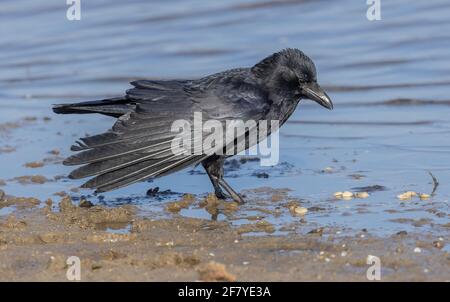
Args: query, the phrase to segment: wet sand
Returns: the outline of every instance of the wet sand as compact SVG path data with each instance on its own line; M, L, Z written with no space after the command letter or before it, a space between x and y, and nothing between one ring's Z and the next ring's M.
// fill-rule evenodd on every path
M212 214L217 211L242 215L245 210L233 202L226 203L211 196L201 200L189 195L168 204L165 208L171 217L163 218L137 215L138 209L133 205L114 207L94 206L85 202L75 203L67 195L56 205L50 200L41 203L35 199L4 196L0 206L15 207L8 215L0 216L0 281L66 281L67 260L71 255L81 258L81 281L313 281L367 281L366 272L369 267L367 256L372 255L381 258L381 281L449 281L450 252L443 249L447 239L425 234L402 232L383 238L375 236L364 230L352 236L344 235L332 228L323 228L306 233L294 232L287 227L284 235L276 235L274 227L264 218L269 212L261 208L261 215L249 218L246 224L234 226L228 221L216 221L209 219L186 218L177 214L181 208L198 207ZM278 199L282 211L288 211L286 200Z

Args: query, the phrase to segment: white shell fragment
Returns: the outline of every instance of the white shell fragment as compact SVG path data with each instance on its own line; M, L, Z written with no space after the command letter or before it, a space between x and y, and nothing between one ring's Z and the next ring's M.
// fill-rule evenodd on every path
M356 198L360 198L364 199L369 197L370 196L368 192L356 192L355 195Z
M295 214L300 215L305 215L308 211L308 209L304 207L295 207L293 211L294 211Z
M408 200L417 195L417 193L413 191L408 191L406 192L405 192L397 196L398 199L403 200Z

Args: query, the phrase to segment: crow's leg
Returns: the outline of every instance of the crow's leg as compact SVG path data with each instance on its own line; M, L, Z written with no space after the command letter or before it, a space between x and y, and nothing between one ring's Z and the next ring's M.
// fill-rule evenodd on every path
M219 184L219 179L224 176L223 175L223 164L224 160L216 156L212 158L207 159L201 162L206 171L214 188L216 197L220 199L225 199L228 197L222 190L222 189Z
M239 194L233 190L229 184L222 178L221 177L218 181L221 186L228 192L233 199L235 201L240 204L246 203L245 202Z
M239 203L244 203L244 201L231 187L223 178L224 172L223 166L224 162L224 158L219 156L213 156L201 162L206 171L213 185L215 192L216 197L220 199L226 199L227 195L222 191L222 187L230 195L232 199Z

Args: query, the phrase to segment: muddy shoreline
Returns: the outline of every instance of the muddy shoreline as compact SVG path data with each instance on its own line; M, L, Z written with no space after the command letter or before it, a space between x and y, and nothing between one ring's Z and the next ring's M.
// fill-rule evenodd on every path
M168 204L166 210L172 214L170 218L145 217L139 216L136 207L127 205L115 207L94 206L72 201L69 196L62 197L56 205L52 201L38 202L34 199L5 196L0 204L15 208L11 213L0 217L0 281L66 281L67 257L76 256L81 259L82 281L314 281L366 281L367 261L368 254L381 258L381 281L449 281L450 254L441 248L445 245L444 239L431 235L402 232L386 238L374 236L367 232L360 232L352 236L340 236L331 228L305 234L292 232L282 235L274 235L274 229L262 218L236 228L228 221L189 218L179 215L176 204L181 208L188 205L218 207L225 211L239 211L238 206L230 202L227 209L211 196L204 199L187 196Z

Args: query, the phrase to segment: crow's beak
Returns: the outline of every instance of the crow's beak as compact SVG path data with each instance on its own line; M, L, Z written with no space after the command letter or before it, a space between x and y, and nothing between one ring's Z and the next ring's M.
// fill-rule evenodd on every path
M330 98L320 86L316 83L307 83L309 84L304 84L302 87L302 94L307 98L312 100L316 102L322 106L330 110L334 109L333 108L333 104Z

